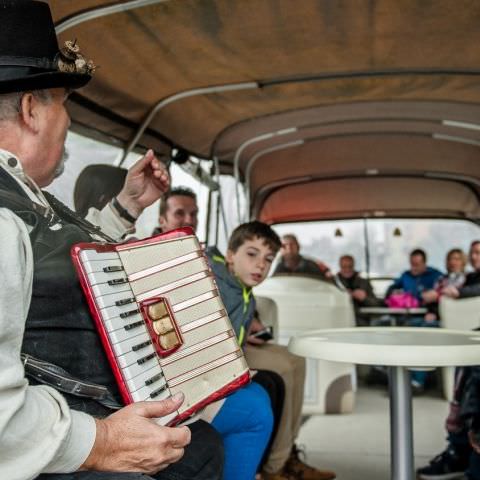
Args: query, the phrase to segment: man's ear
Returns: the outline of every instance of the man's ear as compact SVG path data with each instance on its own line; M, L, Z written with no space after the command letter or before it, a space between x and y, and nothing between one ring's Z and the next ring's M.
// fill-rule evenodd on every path
M160 215L159 218L159 226L163 229L164 226L166 222L165 217L162 215Z
M40 127L40 117L39 102L31 92L26 92L22 97L20 103L20 117L22 121L32 132L37 133Z

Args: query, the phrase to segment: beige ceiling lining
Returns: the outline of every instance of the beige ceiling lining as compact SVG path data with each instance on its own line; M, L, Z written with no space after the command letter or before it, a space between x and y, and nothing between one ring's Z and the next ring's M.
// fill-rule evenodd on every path
M212 49L218 57L211 52L206 59L191 58L194 51L191 44L201 42L190 31L186 31L187 20L195 22L189 13L182 12L178 36L169 31L167 19L174 13L169 12L162 16L153 14L162 8L145 7L132 14L118 14L108 18L100 19L77 26L70 32L80 39L95 38L104 48L99 49L86 43L81 45L85 52L95 49L95 60L100 66L95 80L96 86L94 96L89 95L94 82L82 92L91 100L106 106L122 116L140 124L154 104L161 100L186 90L261 78L278 78L278 73L273 74L263 70L264 76L258 75L241 78L233 73L231 54L226 59L226 50L208 38L204 48ZM220 119L217 109L199 114L202 118L189 128L191 110L203 111L201 102L192 108L182 100L178 113L166 115L164 120L155 120L152 126L178 145L203 157L210 157L211 138L205 146L196 147L193 143L186 143L183 138L194 140L200 130ZM268 107L268 96L281 97L278 86L266 87L261 94L250 103L257 105L256 110L239 98L237 103L245 105L242 117L227 119L218 129L222 129L233 121L241 120L257 115L258 105ZM427 92L441 94L437 80L432 92L431 80L427 74L424 82L420 79L409 81L407 77L400 81L391 78L389 83L395 85L394 90L402 89L398 84L404 84L403 90L421 90L421 84L428 84ZM343 79L337 88L344 93L356 90L352 83L354 79ZM115 99L125 95L128 100L122 105L109 106L111 99L108 90L116 91ZM223 74L232 73L221 78L207 61L217 64L219 57L223 66L229 65L229 69L222 69ZM313 90L318 90L318 84L327 85L319 88L326 93L332 90L328 85L337 82L332 79L315 83ZM129 44L134 38L140 43L134 60ZM187 69L178 59L183 48L186 58L190 58ZM371 78L365 78L362 83L378 90ZM163 35L151 38L146 34L161 30ZM223 104L235 103L235 97L225 97ZM179 125L178 132L170 133L169 128L173 125ZM160 42L160 51L153 50L154 40ZM303 89L297 87L288 89L295 95ZM197 78L194 74L196 70L202 71L202 76ZM127 72L135 72L135 76L129 80ZM460 85L452 86L456 92L461 90ZM139 83L144 85L140 92L137 87ZM172 45L176 54L173 58ZM152 23L158 20L158 26ZM152 63L153 58L160 59ZM306 104L312 104L312 98ZM205 123L205 117L211 121ZM320 103L314 98L313 103ZM244 66L240 70L246 72ZM452 85L457 83L451 79ZM131 85L131 91L126 89Z
M177 146L206 159L217 155L224 172L232 167L235 153L243 143L256 136L294 126L304 130L307 145L317 145L317 151L303 158L289 157L280 148L283 141L300 141L302 133L262 141L244 148L240 163L244 172L247 160L267 148L276 149L261 156L252 169L252 193L282 176L298 177L306 172L315 176L328 175L334 162L350 173L377 165L389 172L395 167L406 168L416 159L426 170L449 174L458 166L461 174L478 177L472 170L478 163L478 148L457 141L480 141L476 131L465 126L441 124L443 120L476 124L480 118L480 83L478 75L469 75L480 70L480 30L478 26L480 3L466 0L426 2L419 0L380 0L373 2L336 2L277 0L183 0L163 2L85 22L66 30L59 39L78 38L82 51L100 66L93 81L79 94L91 104L104 107L104 111L90 111L86 104L72 104L73 123L115 138L123 146L128 145L154 105L192 90L246 82L267 82L263 88L249 91L220 93L183 98L162 108L138 142L143 146L168 151L168 144ZM92 8L125 3L101 0L50 0L54 17L57 21ZM419 132L433 134L423 123L425 119L439 122L433 133L453 141L419 137ZM394 141L386 131L402 131L402 141ZM319 135L337 135L336 139L310 140ZM375 126L375 119L387 119L383 129ZM360 127L357 119L371 119Z
M212 147L217 138L228 126L252 119L255 125L257 118L269 115L273 118L287 110L302 110L313 105L317 106L359 102L380 101L388 102L395 98L406 101L420 100L441 101L448 97L451 101L469 101L480 104L480 80L469 90L465 90L465 83L458 77L438 79L438 84L435 89L425 78L395 78L381 79L377 78L347 79L321 82L282 84L256 90L248 90L188 98L170 105L158 114L152 124L152 128L159 130L178 145L204 158L211 158L215 156ZM222 161L231 161L238 143L225 146L229 157L217 156Z
M376 170L380 174L385 171L403 170L423 174L427 172L443 172L480 178L480 151L478 147L470 145L436 140L430 137L422 136L407 138L401 135L382 135L380 138L374 134L360 136L344 137L331 137L294 146L289 149L265 155L262 159L261 166L252 171L251 180L251 199L265 185L291 178L338 174L343 172Z
M386 101L384 102L363 102L313 106L308 108L291 111L277 112L276 114L259 117L231 125L217 136L213 149L213 154L220 160L230 161L235 157L234 152L226 149L223 145L241 145L255 136L266 134L292 127L299 129L310 128L319 125L331 125L349 122L372 120L394 120L438 122L448 121L462 123L469 123L480 128L480 104L471 104L448 101L429 102L425 101ZM461 130L469 128L457 126Z
M480 37L471 3L465 2L470 8L463 12L461 4L454 8L446 1L435 2L435 7L407 0L400 10L394 0L370 4L361 2L351 9L342 4L328 6L322 2L304 0L300 9L295 2L279 0L273 10L271 1L255 0L202 2L187 0L159 4L86 22L67 31L61 38L77 37L83 50L100 65L96 78L82 93L89 99L138 124L145 118L150 108L160 100L190 89L241 82L318 75L346 75L354 71L366 73L400 70L429 70L462 71L475 66L478 53L475 46ZM470 76L426 75L412 78L407 75L400 78L348 78L317 81L308 98L292 98L298 95L306 97L308 93L301 87L271 86L245 104L245 97L225 96L221 107L181 102L178 110L170 110L151 125L174 143L202 156L211 157L211 145L218 133L233 123L254 117L319 104L397 98L479 100L478 81ZM124 3L86 0L69 1L50 0L56 21L86 9ZM416 48L410 48L405 38L415 42ZM229 115L219 115L218 110L228 110ZM197 139L198 130L209 129ZM200 111L192 119L191 110ZM281 103L278 97L286 97L291 96Z
M245 172L244 177L246 185L250 184L251 172L256 162L266 154L286 148L292 148L303 143L319 141L337 137L346 137L362 135L399 135L426 136L440 139L444 136L445 141L463 140L467 143L471 142L473 145L480 141L480 131L470 130L462 130L463 137L459 136L458 129L433 121L416 121L378 120L370 120L343 121L320 125L315 128L304 127L284 134L262 140L258 142L249 144L245 149L240 152L239 163L240 169Z
M419 180L423 179L434 180L450 181L468 188L478 201L480 200L480 182L477 178L464 175L459 175L441 172L425 172L398 170L392 170L379 173L367 174L363 171L351 171L339 173L333 173L327 176L326 175L295 177L267 184L257 191L254 200L253 212L259 209L256 205L262 204L271 194L279 190L288 188L293 185L298 185L316 182L322 184L344 180L368 180L373 179L378 187L382 188L382 183L388 183L393 179L402 181L406 179L415 180ZM409 194L409 192L404 193Z
M480 212L477 198L469 188L457 183L443 180L421 179L392 179L364 178L362 179L341 179L329 181L320 181L294 185L272 192L265 201L261 212L257 212L260 219L269 223L278 223L296 220L300 221L367 216L374 217L384 215L387 211L389 216L410 216L429 217L438 212L447 217L480 218ZM425 196L424 191L429 191L429 197Z

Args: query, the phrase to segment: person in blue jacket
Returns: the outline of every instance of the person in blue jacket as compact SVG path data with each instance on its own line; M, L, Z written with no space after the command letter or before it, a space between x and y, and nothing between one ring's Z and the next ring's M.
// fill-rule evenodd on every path
M432 290L443 275L440 271L432 267L427 266L427 256L424 250L420 249L415 249L410 254L410 269L406 271L388 288L386 297L398 290L410 294L418 300L419 304L432 308L432 304L427 304L423 295ZM412 390L414 394L419 394L424 391L427 372L423 371L413 371L411 374L411 380ZM439 323L426 320L423 316L407 317L406 325L417 327L437 327Z
M427 266L427 256L424 250L420 249L415 249L410 254L410 269L402 273L402 275L394 281L387 291L386 297L396 290L401 290L406 293L409 293L416 298L420 303L423 303L423 292L433 289L436 283L443 275L440 271L432 267Z

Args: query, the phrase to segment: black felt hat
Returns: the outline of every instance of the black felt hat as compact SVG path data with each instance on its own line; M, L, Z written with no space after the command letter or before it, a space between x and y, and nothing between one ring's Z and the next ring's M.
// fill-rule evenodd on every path
M52 17L47 3L31 0L0 0L0 94L42 89L62 87L73 89L84 86L91 79L91 75L95 67L80 54L77 42L66 42L64 47L60 50L58 44Z

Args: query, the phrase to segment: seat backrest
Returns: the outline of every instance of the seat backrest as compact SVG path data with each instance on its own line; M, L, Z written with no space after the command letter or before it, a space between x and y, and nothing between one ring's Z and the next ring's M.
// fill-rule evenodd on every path
M309 277L284 275L270 277L254 290L256 297L260 296L270 298L276 303L278 310L278 322L280 330L300 330L326 328L351 327L355 326L355 320L353 307L350 297L347 293L340 290L333 284Z
M278 322L278 309L275 301L270 298L259 296L261 295L255 295L256 304L256 308L258 312L260 319L265 326L271 326L273 330L274 339L278 342L279 329Z
M461 299L453 299L446 297L441 297L439 304L439 310L442 327L451 329L464 330L471 330L480 327L480 297L476 297Z

